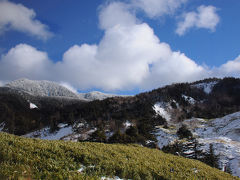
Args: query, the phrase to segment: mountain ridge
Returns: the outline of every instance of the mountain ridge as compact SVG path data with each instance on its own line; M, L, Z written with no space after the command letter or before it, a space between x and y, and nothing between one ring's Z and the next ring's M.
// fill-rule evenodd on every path
M106 98L118 96L123 96L121 95L110 94L99 92L100 91L95 91L84 93L77 93L68 88L63 85L59 84L55 82L44 80L30 80L25 78L21 78L14 81L12 81L1 87L6 87L20 91L23 91L30 94L34 96L41 96L54 97L58 97L73 98L87 101L100 100L106 99Z

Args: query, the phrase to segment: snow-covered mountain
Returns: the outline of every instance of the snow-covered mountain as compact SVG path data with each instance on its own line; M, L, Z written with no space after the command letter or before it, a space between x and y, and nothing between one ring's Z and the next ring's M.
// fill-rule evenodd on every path
M90 101L97 100L101 100L112 97L121 96L123 95L120 95L108 94L97 91L91 91L93 92L84 93L80 93L78 94L79 98L85 100Z
M96 91L85 93L76 93L65 87L55 82L48 81L44 80L39 81L35 80L31 80L23 78L11 82L5 85L5 87L6 87L17 90L26 92L34 96L39 96L58 97L62 97L78 99L87 101L100 100L106 99L106 98L119 96L121 95L108 94Z
M23 79L19 79L14 81L13 81L5 85L7 87L22 91L24 91L31 94L31 95L38 96L60 97L67 97L74 98L78 98L77 94L76 94L65 87L62 86L54 82L52 82L44 80L39 81L35 80Z

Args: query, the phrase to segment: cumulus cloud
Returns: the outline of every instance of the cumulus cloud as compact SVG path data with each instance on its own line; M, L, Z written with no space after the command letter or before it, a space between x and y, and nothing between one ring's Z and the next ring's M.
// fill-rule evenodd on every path
M132 0L132 4L133 6L142 10L146 13L146 15L152 18L158 17L167 14L172 14L182 5L188 1L189 0Z
M188 79L196 79L200 78L203 72L203 68L181 53L172 51L169 45L160 41L154 33L153 29L145 23L141 23L137 21L135 16L121 3L114 2L103 8L100 13L99 19L101 27L105 30L104 36L98 45L90 45L86 44L80 45L75 45L64 53L62 61L54 64L49 61L46 53L37 50L29 45L21 44L10 50L2 59L0 63L2 68L1 73L2 77L14 79L22 77L53 79L53 80L67 82L75 87L79 89L98 88L105 90L126 90L138 87L147 89L177 81L184 81ZM11 74L9 69L16 69ZM7 68L9 71L2 71Z
M232 76L239 77L240 75L240 54L236 59L227 61L227 62L219 67L220 68L215 68L214 71L215 71L214 73L221 77L221 76L225 75L223 76Z
M7 54L3 55L0 61L0 77L4 80L11 80L23 77L34 79L46 79L61 82L66 87L75 91L75 88L80 90L96 88L108 91L121 90L129 90L136 88L147 90L175 82L179 82L192 81L224 73L230 75L234 72L239 74L239 58L228 62L220 67L211 69L197 64L195 61L189 58L183 53L172 50L169 44L163 42L155 35L153 30L148 24L140 22L132 12L128 9L126 5L118 2L113 2L102 8L99 15L100 27L104 30L104 34L99 44L90 44L75 45L71 47L64 53L61 61L54 63L50 60L45 52L40 51L33 47L25 44L21 44L9 50Z
M21 4L16 4L12 2L10 2L6 0L2 0L1 2L0 0L0 34L2 34L6 31L11 30L16 30L22 32L29 33L32 35L42 39L45 40L52 36L52 33L48 31L48 27L39 21L35 19L36 15L36 14L33 10L26 7Z
M137 19L136 18L136 17L131 14L130 9L131 8L130 5L124 3L118 2L114 2L116 3L112 3L107 6L103 6L99 14L100 27L103 29L108 29L115 26L115 25L122 24L120 25L130 26L136 24Z
M176 32L178 35L183 35L190 29L195 27L196 28L201 28L210 29L211 31L215 31L215 29L220 20L220 19L217 13L217 8L213 6L206 6L202 5L197 8L197 12L189 12L182 15L182 19L178 23L177 27Z
M9 50L7 54L2 56L0 63L0 75L3 81L4 80L11 80L16 79L22 77L26 77L36 79L42 79L49 78L48 74L51 67L51 62L48 58L47 53L39 51L33 47L29 45L24 44L20 44L15 47Z

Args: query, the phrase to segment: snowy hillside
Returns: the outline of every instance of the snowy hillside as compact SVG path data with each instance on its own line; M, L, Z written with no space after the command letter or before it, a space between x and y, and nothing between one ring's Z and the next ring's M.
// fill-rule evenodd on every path
M121 96L121 95L108 94L97 91L91 91L93 92L86 93L82 93L78 94L79 98L85 100L90 101L97 100L101 100L112 97Z
M198 88L203 89L203 90L206 94L210 94L214 86L214 85L218 83L218 81L210 81L212 82L207 82L195 84L193 86Z
M17 90L23 91L35 96L40 96L59 97L65 97L78 99L88 101L98 100L102 100L111 97L121 96L122 95L118 95L108 94L96 91L85 93L80 93L78 94L70 89L59 84L54 82L42 80L43 81L32 80L26 79L22 78L24 79L19 79L11 82L5 85L5 87L8 87Z
M201 142L205 143L206 144L213 144L214 150L215 148L215 153L219 155L220 156L220 160L219 164L222 169L230 168L232 172L232 174L240 177L240 112L238 112L226 116L222 118L218 118L213 120L207 121L207 122L203 124L203 126L199 128L195 128L194 132L199 136Z
M195 138L197 138L200 143L204 144L203 150L207 152L211 143L214 149L214 153L219 156L219 167L224 171L231 169L230 170L233 175L240 177L240 112L237 112L223 117L210 120L198 118L193 118L182 121L192 132ZM158 141L159 149L167 145L172 144L178 140L176 133L177 129L181 126L181 123L177 124L176 123L174 128L172 125L170 129L166 129L162 127L156 127L156 131L155 134ZM160 112L166 112L162 105L161 111L156 111L157 115ZM165 115L165 113L160 113L161 115ZM152 108L156 109L156 105Z
M59 97L65 97L78 98L78 97L75 93L64 87L54 82L47 81L43 80L44 81L39 81L24 79L20 79L11 82L5 85L7 87L12 88L23 91L27 92L35 96L40 96Z

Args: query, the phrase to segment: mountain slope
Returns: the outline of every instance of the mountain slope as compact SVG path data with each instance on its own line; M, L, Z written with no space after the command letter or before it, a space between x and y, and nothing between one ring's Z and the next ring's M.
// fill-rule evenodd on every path
M11 82L5 85L4 87L10 88L16 91L19 91L27 93L34 96L41 96L54 97L71 98L78 99L87 101L100 100L101 100L112 97L121 96L121 95L108 94L96 91L94 91L86 93L79 93L79 94L70 90L66 87L55 82L48 81L44 80L39 81L35 80L31 80L23 78Z
M137 145L114 145L98 143L78 143L59 141L47 141L36 139L31 139L14 136L4 133L0 133L0 159L0 176L7 178L16 178L23 177L32 179L49 179L53 178L62 179L91 179L89 178L99 179L104 176L109 177L119 176L120 178L133 179L190 179L194 178L199 179L239 179L230 175L210 167L198 161L186 159L185 158L166 154L158 150L141 147Z
M125 97L121 95L108 94L97 91L91 91L93 92L84 93L80 93L78 94L79 98L87 101L99 100L103 100L107 98L115 97L120 96Z
M82 102L73 98L38 97L30 95L22 91L23 96L20 96L11 89L6 93L2 90L8 87L0 88L0 130L19 135L26 135L30 137L36 137L50 139L60 139L78 141L94 141L114 143L138 143L145 146L162 148L177 139L176 131L185 123L194 124L197 119L201 119L195 128L201 128L206 119L215 119L240 111L240 79L232 78L225 78L223 79L208 79L192 83L185 83L175 84L136 95L132 97L113 97L102 100L86 101ZM231 126L226 126L226 128L220 127L222 137L217 139L218 142L224 142L223 144L215 143L214 149L221 147L222 159L225 158L235 176L239 174L239 169L234 169L236 162L231 160L231 152L235 153L234 157L238 157L238 153L235 149L227 148L232 146L234 140L229 141L229 135L240 131ZM211 124L206 124L205 128L210 129ZM31 103L39 108L30 108ZM207 142L213 142L213 138ZM205 149L209 150L207 144Z
M11 82L5 85L7 87L23 91L27 92L35 96L40 96L59 97L65 97L78 98L78 97L75 93L64 87L56 83L48 81L40 81L25 79L20 79Z

